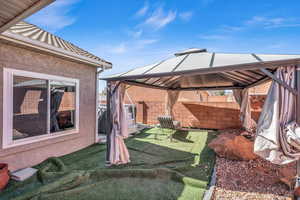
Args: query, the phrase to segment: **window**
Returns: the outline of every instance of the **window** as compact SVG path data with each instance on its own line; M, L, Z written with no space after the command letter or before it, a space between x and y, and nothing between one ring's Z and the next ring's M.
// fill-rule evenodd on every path
M129 133L133 133L137 131L136 122L136 108L134 104L125 104L124 106L126 117L127 124Z
M4 69L3 124L3 147L13 146L17 145L46 139L72 133L78 132L79 128L79 80L43 74L10 69Z

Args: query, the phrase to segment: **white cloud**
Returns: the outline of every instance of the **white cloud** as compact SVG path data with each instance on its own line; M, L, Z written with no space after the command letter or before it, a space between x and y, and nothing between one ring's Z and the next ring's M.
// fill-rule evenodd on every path
M170 23L174 20L175 20L176 16L176 12L174 11L168 10L170 11L165 12L162 7L158 7L151 15L149 18L147 18L143 24L146 25L147 25L157 30L158 29L160 29L164 27Z
M300 23L290 23L288 24L284 24L269 26L265 28L288 28L299 27L300 25Z
M226 39L229 37L223 34L213 34L211 35L200 35L199 37L200 39L209 40L221 40Z
M228 32L235 32L243 30L245 27L243 26L235 26L223 25L220 29L221 31Z
M184 21L188 21L192 18L193 14L193 12L191 11L186 11L188 12L183 12L179 14L179 18Z
M277 17L269 18L271 17L255 16L250 19L243 22L242 22L240 26L230 26L226 25L222 26L220 30L227 32L235 32L252 28L259 27L266 29L282 28L286 28L291 27L289 28L295 27L299 27L300 25L296 20L292 18Z
M300 23L298 21L300 21L293 18L276 17L270 18L272 17L255 16L250 19L243 22L239 25L235 26L229 25L224 25L216 31L223 32L225 32L229 33L243 31L250 29L258 28L265 29L285 28L287 28L300 27Z
M254 16L254 17L247 21L246 20L246 24L253 25L276 25L281 24L286 21L284 18L269 18L258 16Z
M247 21L246 22L245 24L251 26L262 26L265 28L274 28L291 27L296 27L300 26L300 22L299 24L295 19L290 18L278 17L271 18L259 16L254 16L254 17Z
M39 26L45 27L47 30L55 32L56 31L72 24L76 21L76 18L70 14L70 11L73 5L79 2L81 0L58 0L51 4L47 7L38 12L27 19L29 22Z
M113 46L108 49L109 52L116 54L122 54L126 52L127 51L127 47L125 43L122 43L116 46Z
M120 44L116 45L106 45L105 49L112 54L126 54L129 52L135 52L138 50L144 49L147 46L155 43L158 42L158 39L139 39L137 40L132 40L121 42Z
M136 41L136 43L139 48L143 48L148 45L154 44L155 43L159 41L156 39L144 39Z
M135 14L135 16L139 17L144 16L147 12L149 8L149 7L148 3L145 3L143 7L138 10Z
M134 31L127 31L128 35L134 38L140 38L143 33L143 30L141 29Z

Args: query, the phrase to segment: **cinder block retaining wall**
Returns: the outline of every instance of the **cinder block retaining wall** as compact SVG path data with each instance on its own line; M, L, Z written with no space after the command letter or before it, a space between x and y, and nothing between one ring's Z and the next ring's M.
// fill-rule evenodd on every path
M182 126L187 127L204 128L217 129L236 128L240 128L241 124L239 118L239 105L235 102L194 102L188 101L190 102L177 102L174 107L175 120L181 121ZM158 124L157 117L164 114L165 108L165 103L156 101L141 101L135 102L137 109L137 122L141 123L154 125ZM257 121L262 108L265 96L252 96L251 100L252 108L252 112L253 118Z
M226 96L221 96L211 95L205 91L185 91L180 93L178 100L174 108L175 115L175 119L181 122L182 126L188 127L220 129L241 127L241 124L239 120L239 107L232 95ZM127 94L125 97L125 102L129 104L134 103L137 107L137 122L148 124L158 124L157 117L164 114L165 108L166 91L161 90L132 86L127 90ZM255 120L258 120L268 89L270 86L270 82L255 87L250 90L251 98L252 115Z

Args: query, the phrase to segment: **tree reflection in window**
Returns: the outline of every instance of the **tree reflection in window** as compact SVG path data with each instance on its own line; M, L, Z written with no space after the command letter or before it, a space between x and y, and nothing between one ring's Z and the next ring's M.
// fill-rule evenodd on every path
M48 133L47 128L47 119L48 89L48 80L27 77L21 76L14 76L13 79L13 140L16 140L31 137L43 135Z
M50 108L50 133L51 133L68 130L69 129L75 128L75 116L76 100L75 96L76 88L75 83L72 83L60 81L50 81L50 91L51 95Z

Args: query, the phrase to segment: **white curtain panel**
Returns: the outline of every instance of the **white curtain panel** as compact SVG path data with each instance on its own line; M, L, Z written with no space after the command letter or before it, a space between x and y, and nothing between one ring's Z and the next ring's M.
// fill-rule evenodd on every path
M249 91L248 89L235 89L234 91L233 89L233 94L236 101L240 106L240 119L244 128L248 131L252 132L256 127L256 122L252 119L251 112L251 104L250 100Z
M293 145L297 138L296 127L294 122L296 115L296 106L295 95L279 84L277 82L273 81L260 116L257 128L257 132L254 147L254 151L256 154L269 161L276 164L286 164L294 161L300 158L300 152L296 145ZM283 81L291 87L295 89L296 67L290 66L288 67L282 67L278 68L275 74L277 78Z

